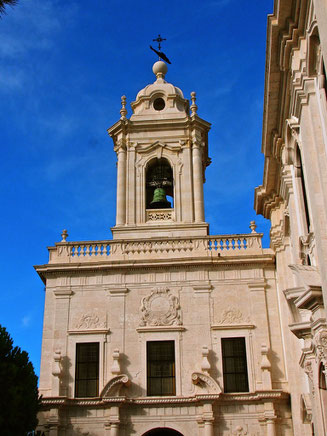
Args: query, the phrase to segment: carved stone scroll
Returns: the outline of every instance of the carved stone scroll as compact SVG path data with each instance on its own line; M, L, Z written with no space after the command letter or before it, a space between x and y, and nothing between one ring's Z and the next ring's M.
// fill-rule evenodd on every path
M200 390L205 392L202 393L220 394L221 393L221 389L219 385L212 377L207 374L204 374L199 372L196 372L192 373L192 383L202 389Z
M129 385L130 387L131 382L128 376L124 374L122 374L112 378L106 385L102 391L100 395L101 398L107 398L117 396L119 396L121 388L124 386L128 387Z

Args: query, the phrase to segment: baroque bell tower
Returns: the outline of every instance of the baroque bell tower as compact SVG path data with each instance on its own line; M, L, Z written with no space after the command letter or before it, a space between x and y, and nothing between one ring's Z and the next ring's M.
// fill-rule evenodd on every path
M121 119L107 130L114 142L114 148L117 155L117 205L116 224L112 229L114 239L135 239L149 237L207 236L208 232L208 225L205 221L204 211L203 186L205 179L205 170L210 162L208 155L208 133L211 125L197 115L196 92L191 92L191 106L180 89L165 81L167 66L163 61L157 61L153 66L153 71L156 77L155 83L148 85L138 93L135 101L131 103L133 114L127 119L126 96L122 97Z

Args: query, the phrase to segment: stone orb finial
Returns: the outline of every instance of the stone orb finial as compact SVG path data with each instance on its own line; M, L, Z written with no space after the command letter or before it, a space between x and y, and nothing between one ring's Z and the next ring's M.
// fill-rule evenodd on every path
M156 61L152 68L152 69L157 78L164 78L164 77L168 70L168 68L165 62L161 61Z

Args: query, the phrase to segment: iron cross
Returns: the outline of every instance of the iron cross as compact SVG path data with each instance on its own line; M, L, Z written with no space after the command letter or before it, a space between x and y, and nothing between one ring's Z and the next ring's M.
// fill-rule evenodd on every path
M158 42L158 49L160 52L161 48L161 42L166 40L166 38L162 38L160 34L157 35L159 36L155 39L153 39L153 41Z

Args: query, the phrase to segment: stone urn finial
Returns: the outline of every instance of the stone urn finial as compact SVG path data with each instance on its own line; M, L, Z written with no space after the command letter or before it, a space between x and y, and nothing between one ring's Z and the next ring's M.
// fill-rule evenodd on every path
M190 107L191 111L191 115L195 115L197 112L198 106L197 108L196 101L196 92L192 91L194 92L191 92L191 99L192 103Z
M62 239L61 242L66 242L66 238L68 237L68 233L66 229L64 229L61 234Z
M256 233L256 230L257 226L255 221L253 219L250 223L250 224L249 228L251 229L251 233Z
M121 120L125 120L126 118L127 113L126 104L126 96L123 95L121 98L121 107L122 105L120 112L121 116Z

